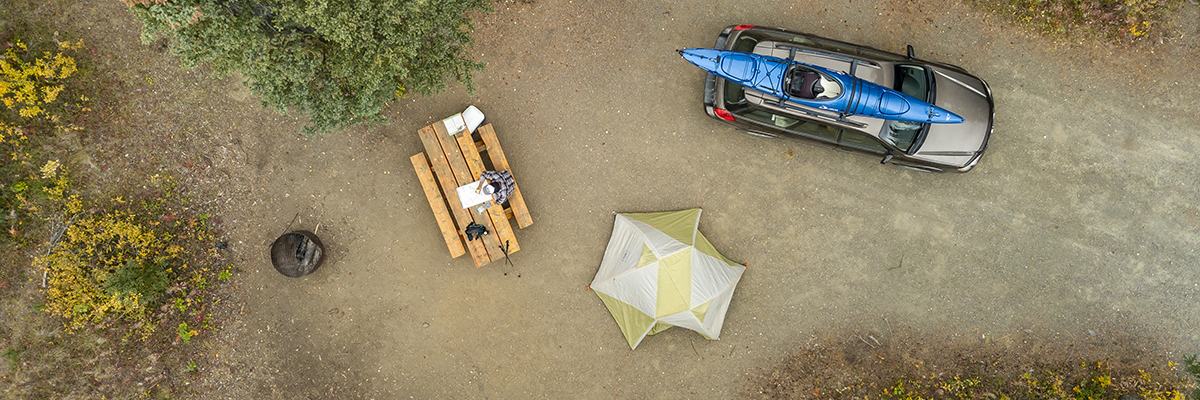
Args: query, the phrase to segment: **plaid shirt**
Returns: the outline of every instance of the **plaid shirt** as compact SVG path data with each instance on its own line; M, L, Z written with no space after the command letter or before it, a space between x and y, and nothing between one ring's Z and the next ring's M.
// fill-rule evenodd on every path
M481 178L487 180L491 183L500 185L499 189L494 194L496 204L504 204L515 189L515 182L510 172L506 171L489 171L481 172Z

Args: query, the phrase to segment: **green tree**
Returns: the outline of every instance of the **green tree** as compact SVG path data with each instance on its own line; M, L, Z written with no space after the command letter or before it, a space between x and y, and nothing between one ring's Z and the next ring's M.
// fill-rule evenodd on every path
M159 35L170 38L173 50L188 68L206 62L219 76L240 72L265 105L286 114L289 110L308 114L310 122L304 133L322 133L359 123L383 121L381 111L391 99L411 93L426 95L443 90L450 77L472 90L471 73L484 65L466 58L467 47L472 44L470 11L490 9L489 0L124 0L143 24L143 41L148 41Z

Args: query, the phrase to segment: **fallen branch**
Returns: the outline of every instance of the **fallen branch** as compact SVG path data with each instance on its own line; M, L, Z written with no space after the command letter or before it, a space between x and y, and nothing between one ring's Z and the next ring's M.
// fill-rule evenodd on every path
M54 222L51 223L51 234L50 243L44 257L49 256L60 241L62 236L65 232L74 222L77 217L80 213L75 213L65 225L61 223L62 220L61 215L56 217ZM48 270L43 267L42 284L42 288L46 288L47 284Z

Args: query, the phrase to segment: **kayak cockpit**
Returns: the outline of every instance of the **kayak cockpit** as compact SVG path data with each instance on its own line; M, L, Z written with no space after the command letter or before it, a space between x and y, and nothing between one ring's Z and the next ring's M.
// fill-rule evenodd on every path
M801 64L793 64L785 75L784 88L788 96L805 99L822 100L834 99L840 96L843 90L841 85L838 81L815 69L807 67Z

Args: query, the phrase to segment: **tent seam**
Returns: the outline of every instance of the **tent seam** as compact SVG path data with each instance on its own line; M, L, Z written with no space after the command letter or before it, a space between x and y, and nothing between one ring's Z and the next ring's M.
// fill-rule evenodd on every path
M648 335L648 334L660 320L658 318L654 318L654 321L650 325L640 336L638 340L630 350L636 349L636 348Z
M732 291L736 285L737 282L728 285L730 286L718 292L712 299L716 299L728 291ZM700 321L702 326L705 325L704 321ZM732 296L730 299L730 306L732 303ZM709 330L711 329L705 326L705 330ZM712 301L711 299L708 301ZM740 277L739 280L740 282Z
M693 229L692 240L691 238L692 247L694 247L696 242L696 236L699 229L699 221L703 211L702 208L698 208L696 220Z

